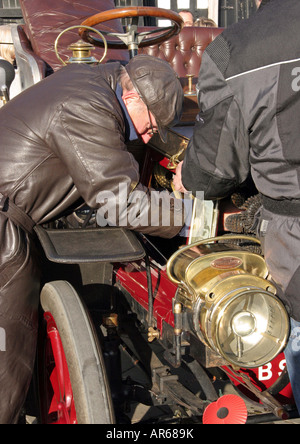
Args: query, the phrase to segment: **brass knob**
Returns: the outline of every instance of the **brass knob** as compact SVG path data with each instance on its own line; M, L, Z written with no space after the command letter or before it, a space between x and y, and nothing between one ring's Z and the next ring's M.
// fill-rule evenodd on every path
M66 63L70 64L73 63L81 63L94 64L98 63L97 59L91 55L91 51L96 48L95 47L89 43L82 41L84 40L80 40L77 42L72 44L67 48L72 51L73 54Z
M107 42L105 38L101 32L94 28L86 26L81 25L77 25L68 28L61 32L56 39L54 47L55 51L57 57L61 62L64 65L71 63L96 63L100 64L103 61L107 54L107 48L108 50ZM58 52L58 43L63 34L68 31L72 30L77 28L81 28L79 29L85 28L98 34L102 39L104 43L104 54L98 62L94 57L91 56L91 52L94 47L88 43L84 42L82 39L77 42L72 44L67 48L73 51L73 56L66 62L61 58Z
M195 94L195 91L193 91L193 83L192 83L194 75L192 74L187 74L186 76L188 80L188 90L186 91L186 95L191 95Z
M152 328L154 327L149 327L148 332L148 342L152 342L156 339L159 339L160 338L160 334L159 330Z

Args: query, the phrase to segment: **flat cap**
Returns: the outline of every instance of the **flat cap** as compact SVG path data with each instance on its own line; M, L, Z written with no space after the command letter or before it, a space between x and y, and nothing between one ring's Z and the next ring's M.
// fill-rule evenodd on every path
M144 102L155 117L162 140L165 141L166 127L174 126L179 121L181 116L184 97L182 86L177 75L168 62L152 56L146 55L137 55L131 59L125 67L130 78L135 88Z

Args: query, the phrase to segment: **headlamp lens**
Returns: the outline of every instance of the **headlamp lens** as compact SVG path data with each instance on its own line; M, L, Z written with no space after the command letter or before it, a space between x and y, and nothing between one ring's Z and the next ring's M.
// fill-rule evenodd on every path
M282 349L286 343L288 328L288 317L282 307L282 303L269 292L256 290L258 291L251 291L247 290L236 295L232 298L228 298L218 306L218 314L212 318L212 325L215 332L215 344L220 353L231 363L240 367L251 368L262 366L272 360Z

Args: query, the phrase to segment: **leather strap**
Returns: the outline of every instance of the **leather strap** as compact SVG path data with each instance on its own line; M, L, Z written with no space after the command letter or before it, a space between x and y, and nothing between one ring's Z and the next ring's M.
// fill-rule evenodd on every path
M11 201L9 197L5 196L0 192L0 212L13 222L18 226L28 233L33 234L33 229L36 224L27 214Z

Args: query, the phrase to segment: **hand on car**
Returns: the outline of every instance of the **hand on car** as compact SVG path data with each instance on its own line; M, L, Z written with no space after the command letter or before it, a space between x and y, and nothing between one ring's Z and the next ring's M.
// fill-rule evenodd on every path
M182 181L181 174L183 161L181 161L177 166L175 175L173 176L173 180L174 190L183 193L189 193L189 191L185 189L185 188L182 183Z

